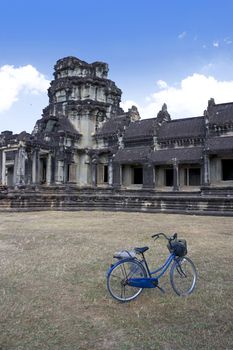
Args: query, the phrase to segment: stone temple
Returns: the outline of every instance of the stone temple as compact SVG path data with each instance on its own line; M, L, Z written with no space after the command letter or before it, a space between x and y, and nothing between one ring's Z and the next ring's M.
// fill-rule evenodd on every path
M233 191L233 103L216 104L214 99L210 99L207 107L202 116L172 120L165 103L154 118L142 120L135 105L125 113L120 107L121 91L114 82L108 79L108 64L101 62L87 63L75 57L67 57L56 61L54 78L48 90L49 104L43 111L42 118L38 120L31 134L24 132L15 135L10 131L1 131L0 139L0 208L33 208L43 206L54 208L105 207L109 209L152 210L203 212L229 214L233 213L232 195Z

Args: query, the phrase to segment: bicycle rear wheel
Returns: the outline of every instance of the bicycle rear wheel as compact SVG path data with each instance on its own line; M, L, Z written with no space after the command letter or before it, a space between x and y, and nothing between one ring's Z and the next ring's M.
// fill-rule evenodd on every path
M124 302L130 301L134 299L142 292L143 288L129 286L126 281L130 278L138 278L147 276L146 272L142 264L136 260L130 259L124 259L119 262L112 267L109 272L107 276L107 287L109 292L113 298L119 301Z
M170 280L172 287L176 294L180 296L185 296L191 294L195 287L197 278L197 274L195 266L191 260L187 257L183 257L176 260L175 260L171 268L170 273Z

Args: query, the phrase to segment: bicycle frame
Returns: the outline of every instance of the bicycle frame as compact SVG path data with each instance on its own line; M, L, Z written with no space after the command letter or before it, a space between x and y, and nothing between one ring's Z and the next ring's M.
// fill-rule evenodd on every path
M155 275L159 272L161 273L156 276L154 276L158 279L164 274L169 267L172 262L175 258L175 254L173 253L171 253L167 258L164 264L159 268L153 271L150 271L147 262L146 265L148 269L149 275Z
M149 288L154 288L158 286L158 282L159 278L163 276L163 275L167 270L175 258L175 254L171 253L167 258L165 262L162 266L157 269L153 271L150 271L149 267L146 260L144 256L144 254L142 254L143 259L139 262L141 263L146 267L147 273L149 277L135 278L129 278L127 282L127 284L134 287ZM151 276L155 275L155 277Z

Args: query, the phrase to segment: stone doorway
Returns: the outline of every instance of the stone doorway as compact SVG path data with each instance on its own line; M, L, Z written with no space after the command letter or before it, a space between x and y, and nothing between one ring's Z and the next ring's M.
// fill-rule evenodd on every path
M200 186L201 180L201 169L199 168L185 168L184 171L184 185L187 186Z
M136 185L142 185L143 183L143 168L141 167L133 167L132 170L132 183Z
M222 180L225 181L232 181L233 179L233 159L222 159Z
M103 171L104 169L103 174L103 181L104 183L108 183L109 181L109 172L108 165L104 165L104 167Z
M40 157L40 183L42 184L46 184L47 178L47 157Z
M169 169L165 169L165 186L168 187L172 187L173 185L174 179L174 175L173 168L167 168Z
M98 164L97 169L97 184L104 184L104 185L108 184L109 180L109 168L107 164Z
M6 185L9 186L13 186L14 184L14 166L12 165L10 165L6 167Z

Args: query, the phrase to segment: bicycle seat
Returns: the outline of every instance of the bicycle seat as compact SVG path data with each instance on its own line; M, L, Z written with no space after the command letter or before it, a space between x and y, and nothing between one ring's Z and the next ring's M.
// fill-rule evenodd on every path
M137 253L141 253L141 254L148 250L150 248L147 246L139 248L138 247L134 248L135 252Z

